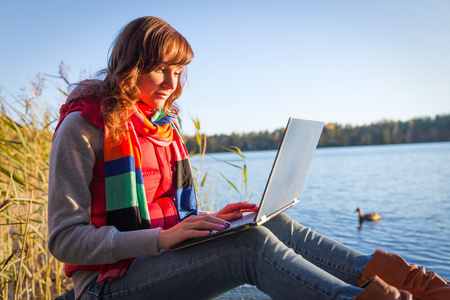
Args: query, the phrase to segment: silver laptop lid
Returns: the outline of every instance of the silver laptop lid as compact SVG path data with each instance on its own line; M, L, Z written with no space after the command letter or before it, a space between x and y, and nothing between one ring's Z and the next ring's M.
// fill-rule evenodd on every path
M299 198L302 187L315 150L317 146L324 124L324 122L290 118L289 120L272 168L255 220L258 225L263 223L284 210L299 202Z

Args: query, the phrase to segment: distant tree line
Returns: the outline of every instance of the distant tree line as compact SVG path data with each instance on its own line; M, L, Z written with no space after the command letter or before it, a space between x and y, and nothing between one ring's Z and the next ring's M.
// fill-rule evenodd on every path
M429 142L450 141L450 114L448 115L438 115L434 118L427 117L425 118L416 118L405 122L397 121L380 121L371 125L359 126L354 127L349 125L343 126L336 124L327 124L324 129L319 145L322 146L343 146L366 145L398 144L407 143L420 143Z
M438 115L434 118L427 117L421 118L416 118L405 122L399 121L389 121L385 120L362 126L342 125L335 123L329 123L325 125L319 142L319 147L351 146L364 145L371 145L415 143L450 141L450 114L446 115ZM234 146L239 147L242 151L265 150L277 149L284 131L283 127L272 132L264 131L239 134L233 133L229 135L222 134L218 135L207 136L207 142L206 153L219 152L226 151L220 146L229 147ZM196 137L186 136L185 139L186 145L189 151L198 151L198 145Z

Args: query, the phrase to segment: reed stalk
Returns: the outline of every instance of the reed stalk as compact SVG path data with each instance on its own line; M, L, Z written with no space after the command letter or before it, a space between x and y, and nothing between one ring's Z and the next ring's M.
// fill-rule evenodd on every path
M30 91L19 96L12 96L12 104L0 95L1 112L0 117L0 228L0 299L50 299L70 288L71 283L63 274L63 264L54 259L49 252L47 245L47 199L48 165L52 134L51 124L57 119L46 107L46 102L42 101L43 77L38 75L35 80L30 82Z
M214 197L211 197L211 191L214 186L219 187L225 187L220 182L221 179L225 180L231 193L230 202L236 202L236 198L242 201L250 201L252 194L248 195L248 189L246 157L239 148L235 146L228 147L220 146L229 153L235 154L235 158L228 160L221 159L212 154L206 154L207 142L207 136L201 132L200 122L197 117L192 119L195 127L195 138L198 148L190 153L190 157L199 156L199 164L196 166L192 166L196 192L199 206L202 211L214 211L221 208L220 205L224 206L225 203L218 203L219 199L223 198L226 191L217 192ZM239 178L230 178L219 171L225 167L229 167L234 168L240 172ZM206 155L214 161L214 164L205 165L204 162Z

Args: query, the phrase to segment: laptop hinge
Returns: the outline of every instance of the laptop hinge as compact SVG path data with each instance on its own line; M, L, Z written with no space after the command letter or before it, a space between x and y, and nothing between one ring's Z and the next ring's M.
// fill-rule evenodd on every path
M256 223L258 225L260 225L264 223L277 215L282 212L286 210L291 207L300 202L301 201L297 198L294 198L290 204L267 217L267 215L262 215Z

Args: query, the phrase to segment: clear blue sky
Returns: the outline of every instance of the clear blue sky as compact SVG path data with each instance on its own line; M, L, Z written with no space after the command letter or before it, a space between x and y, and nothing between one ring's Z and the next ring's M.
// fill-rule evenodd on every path
M192 134L191 116L200 118L203 132L208 134L270 130L283 127L290 116L356 125L369 124L383 119L402 120L418 117L450 113L450 0L361 0L225 1L94 1L31 1L2 1L0 13L0 85L4 88L0 92L6 98L19 93L37 73L56 74L61 60L71 67L70 80L77 82L83 69L92 74L106 66L108 49L119 30L132 19L145 15L160 16L183 34L191 44L195 53L195 59L189 67L188 83L179 102L184 120L184 133ZM48 102L57 108L63 100L51 92L53 85L50 78L46 83L48 90Z

